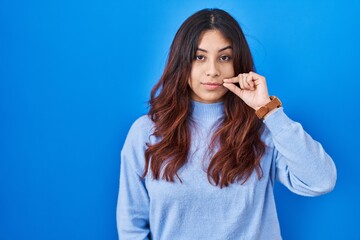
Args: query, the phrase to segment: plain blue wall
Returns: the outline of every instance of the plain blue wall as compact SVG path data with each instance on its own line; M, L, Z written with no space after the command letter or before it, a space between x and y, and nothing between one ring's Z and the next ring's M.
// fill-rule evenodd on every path
M316 198L299 197L278 184L275 189L280 222L284 239L360 239L358 219L360 214L359 145L359 113L360 1L351 0L305 1L255 0L239 1L149 1L81 0L33 1L0 0L0 240L34 239L41 240L86 239L117 239L115 213L119 173L119 153L129 127L136 118L146 112L150 89L161 75L171 41L180 24L192 13L206 7L218 7L227 10L240 22L251 46L258 72L266 76L271 94L280 97L289 116L302 123L305 129L316 139L320 141L335 161L338 171L338 180L335 190L330 194Z

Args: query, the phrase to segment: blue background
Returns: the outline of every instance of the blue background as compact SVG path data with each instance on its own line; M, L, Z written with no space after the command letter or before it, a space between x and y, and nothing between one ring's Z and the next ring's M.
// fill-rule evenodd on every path
M27 239L47 240L80 239L117 239L115 216L119 173L119 153L130 125L139 116L147 112L147 102L151 88L160 77L173 36L182 22L194 12L206 7L218 7L227 10L241 23L253 53L258 73L266 76L271 94L280 97L289 116L302 124L315 139L320 141L336 163L338 171L337 185L331 194L315 198L297 196L278 184L275 189L279 218L284 239L360 239L358 218L360 214L359 177L359 111L360 1L353 0L303 1L258 0L236 1L158 1L72 0L39 1L0 0L0 240Z

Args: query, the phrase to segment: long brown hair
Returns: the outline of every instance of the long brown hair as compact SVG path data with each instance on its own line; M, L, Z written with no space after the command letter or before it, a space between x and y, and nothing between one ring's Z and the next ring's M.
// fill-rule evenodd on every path
M190 16L181 26L177 32L171 46L167 63L162 76L151 92L149 116L154 123L154 136L160 139L156 144L148 144L145 154L145 165L143 177L147 175L150 167L154 180L162 179L173 182L175 177L182 181L177 173L180 168L186 164L191 141L190 132L191 98L188 82L200 35L207 30L218 30L232 42L234 70L236 75L249 72L254 70L254 64L250 50L244 35L237 21L225 11L218 9L204 9ZM248 106L235 94L229 92L225 94L224 105L224 120L214 134L210 148L218 144L219 148L210 161L207 171L209 182L221 188L237 181L246 182L255 169L259 180L263 174L260 165L260 160L265 150L265 145L261 140L262 122L255 117L254 110Z

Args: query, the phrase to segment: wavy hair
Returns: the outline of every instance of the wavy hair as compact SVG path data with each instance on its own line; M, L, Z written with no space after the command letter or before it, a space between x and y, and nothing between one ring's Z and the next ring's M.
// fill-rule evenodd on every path
M143 177L147 176L149 169L152 173L153 178L157 180L162 179L173 182L176 176L182 182L177 171L186 164L191 141L190 132L191 100L188 82L200 35L207 30L218 30L231 41L233 52L233 60L235 75L246 72L254 71L254 64L250 50L244 35L237 21L225 11L218 9L202 9L186 19L177 32L171 45L167 63L160 79L151 91L149 116L154 123L154 136L160 138L159 142L152 144L148 143L145 153L145 164ZM206 170L209 182L221 188L238 181L245 183L255 170L259 180L263 174L260 164L260 160L265 150L265 146L261 139L262 123L256 116L253 109L248 106L237 96L229 91L224 97L224 119L212 137L212 141L209 150L219 146L217 151L213 155Z

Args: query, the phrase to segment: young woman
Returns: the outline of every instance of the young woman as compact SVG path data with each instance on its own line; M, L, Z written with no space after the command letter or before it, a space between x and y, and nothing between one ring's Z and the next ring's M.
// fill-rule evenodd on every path
M181 240L196 239L282 239L276 211L273 188L276 179L295 193L306 196L314 196L326 193L333 189L336 181L336 169L334 163L319 143L314 140L305 132L300 124L293 121L285 114L278 98L269 96L265 78L254 72L253 60L247 43L239 24L227 12L217 9L204 9L191 16L182 24L175 37L171 46L168 61L162 76L151 92L150 109L148 115L140 117L131 127L121 153L120 186L117 213L117 223L120 240L131 239Z

